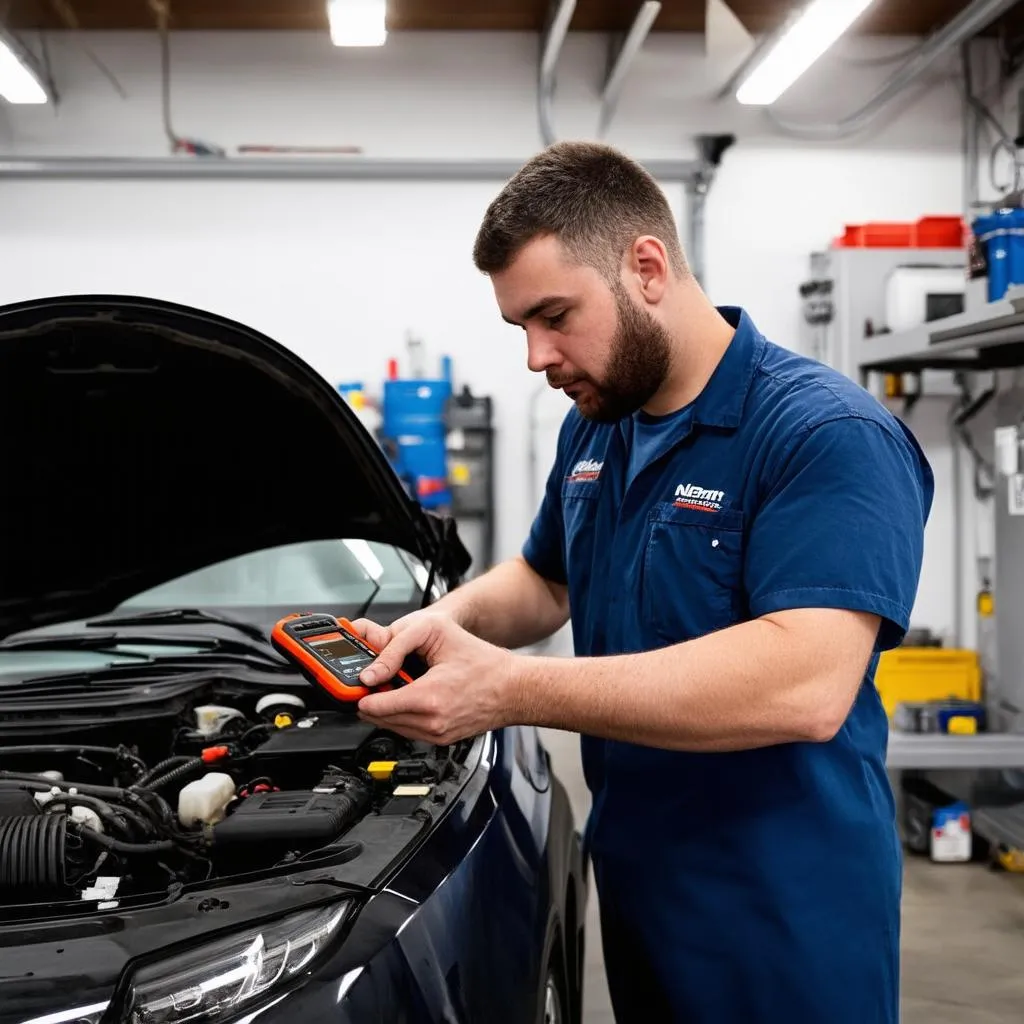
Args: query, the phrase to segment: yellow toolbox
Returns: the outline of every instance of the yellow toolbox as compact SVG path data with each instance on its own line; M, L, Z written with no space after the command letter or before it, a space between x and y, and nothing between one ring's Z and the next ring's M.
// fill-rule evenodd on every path
M875 683L888 716L892 718L897 704L903 702L918 702L953 698L974 701L981 701L982 676L978 653L972 650L905 646L882 652L876 672Z

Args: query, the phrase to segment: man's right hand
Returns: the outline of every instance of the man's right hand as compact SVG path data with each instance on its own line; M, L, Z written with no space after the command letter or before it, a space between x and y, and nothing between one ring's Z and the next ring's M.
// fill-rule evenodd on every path
M442 602L407 614L397 619L389 626L382 625L366 618L357 619L352 622L353 629L373 647L380 651L384 649L398 633L417 626L418 622L428 616L432 618L442 615L458 623L457 617L446 611Z

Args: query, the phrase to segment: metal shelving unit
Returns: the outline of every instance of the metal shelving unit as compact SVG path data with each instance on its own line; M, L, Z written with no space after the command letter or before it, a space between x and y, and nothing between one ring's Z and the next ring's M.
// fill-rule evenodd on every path
M1006 845L1024 850L1024 805L1013 805L1006 807L981 807L972 810L972 824L975 831L990 842Z
M466 540L474 557L469 576L477 576L493 566L495 559L495 451L493 417L493 398L473 395L467 386L449 400L445 413L448 455L452 494L452 512L463 534L478 534L478 541Z
M939 734L915 734L890 731L886 766L891 770L934 770L961 769L966 770L1000 768L1024 769L1024 734L996 733L982 733L966 736Z
M945 318L925 323L905 332L874 335L859 344L855 360L862 385L871 392L875 375L913 373L935 370L989 371L997 369L1024 367L1024 287L1011 288L1004 299ZM891 731L887 764L893 770L1002 769L1024 769L1024 734L997 731L970 736L935 734L910 734ZM1023 608L1017 578L1017 561L1007 558L1006 572L1009 601L996 600L997 616L999 607ZM1020 663L1012 622L1008 628L1004 621L1006 651L1000 660L1009 666ZM1010 679L1012 690L1024 691L1023 680ZM999 685L1004 694L1008 688L1005 681Z
M1004 299L963 313L926 323L905 332L877 335L863 340L856 357L862 385L870 389L872 375L878 373L889 374L952 369L979 371L1024 366L1024 288L1016 287L1009 290Z

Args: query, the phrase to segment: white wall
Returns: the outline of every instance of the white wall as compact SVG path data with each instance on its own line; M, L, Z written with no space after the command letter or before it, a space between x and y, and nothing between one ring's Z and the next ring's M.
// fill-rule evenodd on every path
M496 396L499 436L498 555L517 551L532 513L526 451L528 399L542 381L528 373L520 333L500 322L489 287L470 264L471 239L487 202L501 183L457 184L115 182L1 184L0 209L5 238L0 299L80 290L137 291L203 305L252 323L290 345L329 378L382 377L387 356L400 353L407 328L424 339L432 356L451 353L459 381ZM959 102L946 63L868 137L829 145L800 142L778 133L763 113L713 98L732 65L706 58L699 37L658 34L650 39L633 69L608 140L640 158L691 157L696 132L733 132L739 137L714 182L707 210L707 287L715 302L745 305L764 332L783 345L797 347L800 311L796 287L806 274L808 253L841 232L845 222L959 212L961 201ZM535 111L537 38L518 34L393 34L383 50L338 51L320 34L179 34L172 44L175 131L235 150L242 143L361 145L368 156L524 159L541 147ZM129 97L122 100L70 37L52 36L50 48L62 101L60 108L0 108L0 151L20 155L164 155L168 152L160 121L159 56L155 34L90 35L89 44L118 77ZM781 108L787 117L826 119L845 115L895 66L864 62L906 47L907 40L847 42L796 86ZM572 34L560 65L554 124L561 137L594 135L605 49L603 36ZM914 617L922 624L951 618L951 569L934 563L944 551L929 552L928 580ZM544 475L561 406L554 395L544 397L539 476ZM935 459L939 488L948 490L948 444L940 431L923 438ZM939 501L933 533L948 533L948 512ZM665 183L673 206L682 217L683 191Z

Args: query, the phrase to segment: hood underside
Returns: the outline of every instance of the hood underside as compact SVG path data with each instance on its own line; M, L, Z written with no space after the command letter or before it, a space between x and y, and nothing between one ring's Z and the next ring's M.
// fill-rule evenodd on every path
M105 611L136 592L215 562L252 551L305 540L351 537L395 544L429 563L438 553L444 525L406 494L380 449L338 393L310 367L278 343L238 323L198 310L140 297L78 296L38 300L0 308L0 444L5 482L0 514L0 635L47 622ZM456 537L449 540L438 573L451 582L468 567L468 555Z

